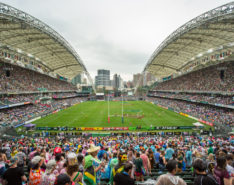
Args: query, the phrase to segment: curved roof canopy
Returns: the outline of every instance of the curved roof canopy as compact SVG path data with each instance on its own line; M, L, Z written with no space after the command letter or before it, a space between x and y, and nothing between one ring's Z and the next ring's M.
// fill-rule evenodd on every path
M143 72L147 71L150 72L159 78L182 72L187 66L195 61L202 56L214 53L221 49L229 48L234 46L234 2L221 6L205 13L195 18L183 25L166 38L153 53L145 67Z
M74 77L81 72L85 72L89 75L81 59L76 52L68 42L59 34L47 25L39 20L28 14L15 8L5 4L0 3L0 47L5 47L10 48L15 50L19 50L32 56L39 59L52 73L58 74L71 80Z

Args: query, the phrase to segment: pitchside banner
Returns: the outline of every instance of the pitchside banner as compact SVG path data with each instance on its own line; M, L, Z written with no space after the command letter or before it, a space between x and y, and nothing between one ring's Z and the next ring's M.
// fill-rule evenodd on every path
M195 126L180 126L176 127L143 127L139 127L141 128L135 127L36 127L36 130L40 130L57 131L129 131L127 130L131 131L146 130L170 130L187 129L192 129L197 127Z
M192 129L197 127L195 126L180 126L176 127L154 127L154 130L172 130L185 129Z

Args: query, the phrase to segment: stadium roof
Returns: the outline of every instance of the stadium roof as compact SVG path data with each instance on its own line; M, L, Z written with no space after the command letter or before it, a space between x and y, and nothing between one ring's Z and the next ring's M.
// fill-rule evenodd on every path
M28 14L15 8L5 4L0 3L0 47L4 48L5 47L20 51L26 53L31 56L37 58L53 73L58 74L71 80L74 77L81 72L85 72L90 80L91 79L80 57L68 42L59 34L47 25L39 20Z
M209 11L195 18L183 25L166 38L153 53L145 67L143 72L147 71L150 72L159 78L165 77L174 74L183 72L186 67L200 58L206 56L211 55L219 50L223 50L227 48L233 48L234 44L234 2L224 5Z

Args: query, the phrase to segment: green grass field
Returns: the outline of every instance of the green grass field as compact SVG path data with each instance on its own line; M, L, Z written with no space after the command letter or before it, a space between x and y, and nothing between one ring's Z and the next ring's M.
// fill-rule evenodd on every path
M139 101L129 101L123 102L124 114L124 123L121 122L122 106L122 102L110 102L110 123L108 123L108 103L105 101L100 101L96 102L84 102L66 109L42 118L34 122L33 123L40 127L46 127L44 126L53 127L57 126L80 127L127 127L132 126L132 127L141 125L142 126L151 126L149 125L158 126L194 126L191 124L197 122L197 121L187 117L185 117L172 111L159 107L149 102Z

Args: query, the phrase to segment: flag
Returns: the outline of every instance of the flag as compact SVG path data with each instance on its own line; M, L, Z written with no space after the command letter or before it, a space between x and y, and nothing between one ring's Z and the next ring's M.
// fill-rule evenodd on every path
M96 181L95 172L93 166L90 166L89 168L85 170L84 174L83 179L86 185L96 185Z

